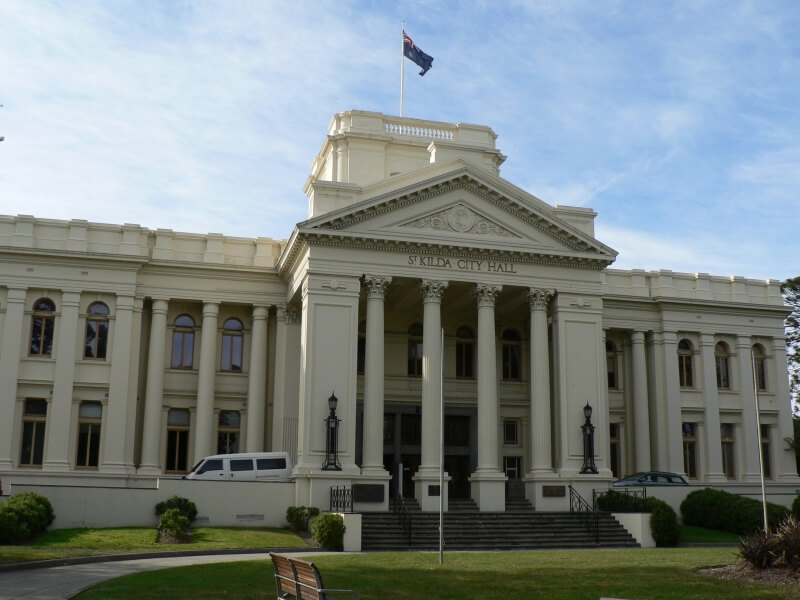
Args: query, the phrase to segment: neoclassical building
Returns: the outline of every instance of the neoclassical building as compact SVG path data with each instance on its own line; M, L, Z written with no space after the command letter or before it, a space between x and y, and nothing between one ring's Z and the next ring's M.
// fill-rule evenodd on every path
M760 452L771 491L798 487L794 456L783 440L792 435L783 322L786 315L777 281L611 268L617 253L594 237L592 209L549 205L502 178L495 133L489 127L398 118L352 110L334 116L305 186L310 215L283 240L249 239L74 220L56 221L21 215L0 220L0 480L55 485L138 486L158 478L180 477L201 457L220 452L287 450L294 460L295 503L326 507L330 486L361 484L382 487L380 510L392 494L416 497L424 510L438 509L440 452L443 447L448 498L473 498L482 511L503 510L507 497L526 496L537 509L563 508L565 484L588 481L598 488L625 474L654 469L683 473L694 483L736 488L759 482ZM337 396L339 470L324 470L328 397ZM580 474L584 459L582 424L586 404L593 408L595 473Z

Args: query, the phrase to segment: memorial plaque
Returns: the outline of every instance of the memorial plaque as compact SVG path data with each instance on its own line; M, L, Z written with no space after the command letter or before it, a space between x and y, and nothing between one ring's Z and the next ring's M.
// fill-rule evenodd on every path
M429 485L428 488L428 496L435 497L433 496L437 497L440 496L440 486L438 485Z
M352 488L353 494L353 502L370 503L382 503L384 500L384 492L385 486L381 484L353 484Z
M566 486L550 485L546 485L542 487L542 493L543 497L566 497Z

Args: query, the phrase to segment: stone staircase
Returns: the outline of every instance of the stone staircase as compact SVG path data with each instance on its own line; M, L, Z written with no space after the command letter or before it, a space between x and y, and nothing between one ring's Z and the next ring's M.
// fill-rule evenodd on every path
M599 513L599 543L587 529L579 515L567 512L536 512L526 499L507 500L505 513L480 512L473 500L458 500L452 499L444 516L444 541L446 550L501 550L633 547L638 547L638 543L609 513ZM410 543L396 513L362 513L362 551L437 550L439 542L439 513L422 513L415 500L406 500L406 507L411 517L412 526Z

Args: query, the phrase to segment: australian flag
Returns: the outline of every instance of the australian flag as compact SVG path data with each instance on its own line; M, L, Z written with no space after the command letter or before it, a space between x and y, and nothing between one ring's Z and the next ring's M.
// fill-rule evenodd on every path
M404 56L408 58L422 69L419 73L420 76L424 76L427 71L432 67L433 58L422 51L411 39L404 31L403 33L403 50Z

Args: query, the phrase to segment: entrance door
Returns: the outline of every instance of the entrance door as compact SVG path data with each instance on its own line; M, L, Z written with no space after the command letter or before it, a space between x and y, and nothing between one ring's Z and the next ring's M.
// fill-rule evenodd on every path
M468 479L470 475L470 455L445 455L445 470L450 475L451 479L448 485L448 490L449 498L454 499L468 499L470 496L470 483Z

